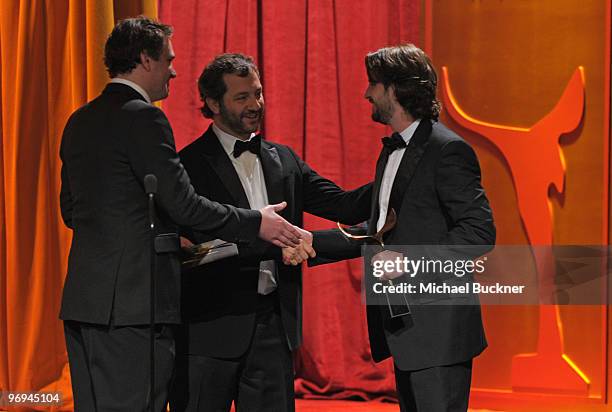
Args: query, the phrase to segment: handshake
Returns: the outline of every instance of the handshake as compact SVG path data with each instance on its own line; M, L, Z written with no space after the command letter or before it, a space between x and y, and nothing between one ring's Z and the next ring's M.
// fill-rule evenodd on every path
M300 264L309 258L315 258L316 253L312 246L313 240L313 234L310 232L300 228L296 227L295 228L299 233L300 240L297 245L292 247L284 247L282 250L282 259L284 264L296 266Z
M366 236L366 226L356 226L345 229L332 229L318 230L313 233L293 225L276 213L285 207L287 203L283 202L278 204L267 206L261 209L262 217L262 224L260 230L260 238L278 247L282 252L279 258L278 249L274 252L265 248L259 243L255 246L238 247L238 245L220 239L210 240L194 245L188 239L181 236L182 265L183 269L189 269L219 260L239 255L246 262L252 262L257 259L262 260L282 259L282 264L296 266L311 258L318 258L308 263L314 266L355 258L361 256L361 247L365 238L372 236Z
M313 246L313 234L310 232L293 225L276 213L286 207L286 201L278 204L266 206L260 210L262 216L259 237L282 249L282 262L286 265L296 266L308 259L316 256ZM180 241L182 268L189 269L219 260L242 254L236 244L217 239L195 244L185 237L181 236Z
M281 217L276 213L282 210L287 206L285 201L275 205L270 205L260 209L262 219L259 236L277 246L282 247L283 264L296 266L309 258L314 258L316 254L312 246L313 239L313 235L309 232L291 224Z

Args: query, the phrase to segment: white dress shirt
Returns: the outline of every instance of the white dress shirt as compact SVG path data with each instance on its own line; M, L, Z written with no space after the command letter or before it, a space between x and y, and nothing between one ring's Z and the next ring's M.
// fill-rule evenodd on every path
M134 82L131 81L126 79L118 78L112 78L109 83L117 83L126 85L131 87L144 97L146 101L150 104L152 103L150 98L147 92L140 86Z
M249 151L245 151L237 158L233 157L233 153L235 142L239 139L225 132L213 124L212 128L232 163L238 175L250 205L251 209L257 210L268 205L268 196L261 162L259 157ZM277 289L277 282L275 276L276 269L274 260L260 262L260 269L258 287L258 294L266 295ZM256 134L252 133L249 140L253 138Z
M379 215L377 223L377 232L381 229L386 220L390 196L395 177L406 148L402 148L394 151L390 154L385 168L380 188L379 197ZM420 119L417 119L406 128L400 134L404 141L408 144L420 122Z

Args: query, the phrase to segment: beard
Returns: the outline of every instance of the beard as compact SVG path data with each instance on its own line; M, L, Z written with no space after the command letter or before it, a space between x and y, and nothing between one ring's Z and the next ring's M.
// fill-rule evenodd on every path
M263 107L258 110L246 110L240 113L233 112L227 109L221 101L220 106L220 114L222 122L234 132L238 135L247 135L256 132L260 127L264 111ZM247 124L245 120L249 120L249 116L256 116L257 120L251 125Z
M372 112L371 116L373 121L383 124L388 125L392 117L392 109L389 105L384 102L372 102Z

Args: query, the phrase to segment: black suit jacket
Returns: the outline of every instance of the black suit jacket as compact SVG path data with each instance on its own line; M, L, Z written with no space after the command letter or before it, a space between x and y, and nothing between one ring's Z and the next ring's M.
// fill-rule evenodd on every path
M484 245L478 250L482 253L492 249L495 242L495 230L492 213L480 181L481 175L477 158L471 147L461 138L441 124L422 120L403 155L391 192L389 205L398 213L397 225L385 238L386 245ZM374 360L380 361L392 355L395 363L402 370L415 370L429 367L459 363L474 357L487 347L479 305L455 306L411 305L411 315L390 319L388 308L384 301L377 305L368 305L367 314L371 349ZM372 215L369 222L370 233L375 231L379 210L378 206L380 185L389 155L383 149L377 163L372 202ZM369 289L372 280L367 277L366 281Z
M183 314L188 323L183 337L189 353L217 357L237 357L244 353L248 347L255 322L259 268L259 262L275 255L280 256L280 250L262 242L241 249L241 255L250 257L246 259L232 258L206 265L200 269L184 274ZM302 226L304 211L335 221L352 224L364 221L370 216L371 183L351 192L345 192L332 182L318 175L288 147L262 140L260 157L270 205L286 200L288 205L280 214L295 225ZM180 152L181 160L192 179L193 185L198 193L212 199L242 207L250 207L247 198L235 169L211 127L202 136ZM278 263L277 270L278 290L282 320L290 348L294 349L301 343L302 293L301 267L286 266ZM210 239L192 232L190 237L199 242ZM326 241L315 234L314 247ZM337 241L345 241L340 234Z
M140 94L130 87L122 84L110 83L98 97L75 112L70 118L64 130L60 152L62 161L61 212L66 225L74 230L60 314L61 319L100 324L109 324L122 325L145 324L149 322L150 246L147 197L143 187L144 175L153 174L157 177L157 229L159 233L177 233L177 224L193 227L231 241L246 243L254 241L258 233L261 216L258 212L238 209L209 201L196 194L179 160L168 120L160 109L146 102ZM157 281L156 322L177 324L180 320L180 265L174 252L157 254Z

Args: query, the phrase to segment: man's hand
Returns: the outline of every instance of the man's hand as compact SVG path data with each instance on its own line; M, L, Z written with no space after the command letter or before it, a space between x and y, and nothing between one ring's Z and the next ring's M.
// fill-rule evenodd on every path
M316 253L312 247L312 240L313 238L312 233L299 228L297 228L299 231L302 239L297 247L283 248L282 255L283 253L283 263L287 265L292 264L290 265L296 266L300 264L309 258L314 258L316 255Z
M262 218L259 233L259 237L279 247L295 247L299 245L300 241L300 233L297 228L292 225L276 213L277 211L281 211L288 205L283 201L281 203L267 206L259 210L261 212Z
M194 245L190 240L182 236L180 236L180 244L181 248L186 248L190 247Z
M180 246L182 250L182 252L186 254L187 255L193 255L191 248L193 244L190 240L182 236L180 236Z
M312 245L313 240L313 236L311 232L296 226L293 227L298 231L300 239L307 241L306 242L310 245Z
M398 258L403 261L403 254L389 250L385 250L373 256L372 261L372 265L376 261L391 261L395 263ZM405 272L399 272L395 270L390 272L385 271L381 277L381 279L386 280L392 280L402 275Z

